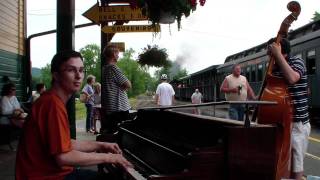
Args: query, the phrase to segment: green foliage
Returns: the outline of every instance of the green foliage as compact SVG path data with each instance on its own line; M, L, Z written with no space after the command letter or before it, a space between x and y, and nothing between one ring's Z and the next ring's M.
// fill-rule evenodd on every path
M129 102L131 107L133 108L131 109L137 109L137 98L129 98Z
M36 73L38 74L32 76L32 90L36 90L36 84L40 83L44 83L47 89L51 87L51 68L50 64L47 64L46 66L40 69L39 68L39 73Z
M86 118L86 108L84 103L81 103L78 99L75 103L76 119L77 120L85 120Z
M158 82L159 81L155 78L151 77L151 76L148 72L145 77L145 83L146 81L145 86L145 88L147 92L154 92L156 89Z
M33 77L37 77L41 76L41 69L40 68L32 67L31 72L31 73Z
M178 70L176 74L174 74L173 79L177 80L188 75L188 73L186 69L184 68L179 70Z
M36 84L41 82L40 77L34 76L32 76L31 85L32 83L32 90L36 90Z
M320 13L316 11L314 14L314 17L311 19L314 21L320 20Z
M139 54L138 59L139 64L140 64L143 66L147 65L148 66L163 67L168 66L170 62L169 63L167 51L165 48L160 48L156 45L153 46L149 45L148 44L146 48L143 48L143 52Z
M160 69L155 72L155 78L156 76L157 80L160 80L160 76L163 74L167 74L168 75L170 80L176 80L182 77L184 77L188 75L188 73L186 69L181 67L181 65L176 62L171 62L169 66L165 67L164 67Z
M82 54L83 58L86 75L93 75L96 77L96 81L101 82L101 59L100 55L101 51L99 46L95 44L90 44L80 49L80 53Z
M51 73L51 65L49 64L48 63L45 67L41 68L41 71L40 82L44 83L47 89L51 88L51 82L52 78Z
M131 81L132 87L128 92L128 96L131 97L144 93L146 90L150 88L150 89L154 87L153 82L155 82L149 74L146 68L142 68L136 61L132 59L132 54L135 52L131 49L125 52L123 58L119 60L117 64L122 71L129 80Z
M146 92L146 90L150 91L154 91L156 87L157 83L156 79L151 77L149 73L147 72L148 68L140 66L137 61L133 60L132 58L134 51L132 49L125 51L123 58L118 61L118 66L128 78L131 82L133 88L128 91L128 97L132 97ZM100 48L96 45L92 44L84 47L80 51L84 59L84 63L85 69L87 74L91 74L96 76L97 81L101 81L101 67ZM46 87L49 88L51 87L51 71L50 64L48 64L43 68L41 70L41 76L38 78L33 76L33 84L41 82L45 83ZM78 97L79 95L77 92L76 96Z

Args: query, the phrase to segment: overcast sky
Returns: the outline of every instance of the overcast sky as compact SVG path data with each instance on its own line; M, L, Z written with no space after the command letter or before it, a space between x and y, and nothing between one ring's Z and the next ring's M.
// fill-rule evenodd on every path
M288 0L208 0L203 7L198 5L197 10L190 14L189 18L183 19L181 23L182 27L180 31L177 31L177 24L161 25L161 32L155 39L151 33L119 33L114 36L111 42L125 42L126 49L133 48L136 52L135 58L147 44L156 44L163 48L167 48L170 60L178 60L181 65L190 73L198 71L212 65L223 63L226 57L264 42L276 35L281 23L286 16L290 14L286 7ZM28 36L32 34L54 29L56 28L56 0L27 0L27 32ZM56 51L55 34L32 39L31 43L32 49L31 54L32 66L41 68L50 62ZM100 26L93 26L91 27L77 29L75 39L75 50L78 50L88 44L94 43L100 45ZM315 11L320 12L320 0L299 0L302 9L298 20L293 23L290 29L295 29L309 23ZM81 15L97 2L95 0L75 0L76 4L76 25L91 22ZM144 24L148 22L137 21L130 24Z

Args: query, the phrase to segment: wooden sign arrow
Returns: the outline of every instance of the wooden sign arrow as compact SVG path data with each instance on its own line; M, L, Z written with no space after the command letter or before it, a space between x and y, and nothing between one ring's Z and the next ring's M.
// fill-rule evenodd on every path
M156 26L150 25L119 25L115 25L113 26L105 26L102 28L100 29L105 33L120 33L137 32L160 32L160 25L154 25Z
M123 21L128 21L130 20L135 21L146 20L149 18L146 16L142 15L142 13L141 9L137 8L133 9L129 6L125 5L119 6L98 6L98 4L95 4L95 5L86 11L83 15L95 23L98 24L105 22L122 20Z

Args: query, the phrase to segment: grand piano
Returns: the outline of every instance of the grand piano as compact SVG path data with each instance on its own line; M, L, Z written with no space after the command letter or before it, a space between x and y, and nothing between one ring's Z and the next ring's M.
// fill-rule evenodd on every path
M105 170L113 174L113 179L125 179L176 180L191 180L247 179L261 179L269 180L276 179L277 175L278 152L277 133L280 128L276 125L260 125L255 123L241 122L223 118L189 114L182 112L173 111L169 108L146 108L138 110L136 117L132 120L124 122L119 126L119 130L115 140L123 150L125 157L134 164L134 169L122 170L110 165L104 166Z

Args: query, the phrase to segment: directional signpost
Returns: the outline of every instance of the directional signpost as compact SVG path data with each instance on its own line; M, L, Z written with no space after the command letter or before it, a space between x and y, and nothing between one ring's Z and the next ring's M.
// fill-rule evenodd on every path
M105 47L106 43L109 43L116 32L160 32L160 25L155 26L145 25L130 25L122 26L125 22L134 21L139 21L148 20L148 17L143 15L141 9L137 8L133 9L129 6L122 6L118 5L110 6L99 6L98 3L92 7L82 15L86 17L95 23L103 26L101 29L102 33L101 34L101 47ZM121 51L125 51L124 43L118 46ZM113 26L109 26L109 22L113 22L111 21L115 22ZM101 121L106 121L109 120L104 117L103 116ZM102 84L106 81L102 78ZM102 63L101 66L102 68L105 63ZM103 99L106 95L102 94ZM103 92L104 87L102 87Z
M125 5L119 6L99 6L96 4L84 13L83 15L92 21L98 24L111 21L119 21L117 20L128 21L130 20L135 21L148 20L148 17L143 15L141 9L137 8L133 9L129 6L123 6Z
M85 12L83 15L92 21L97 24L102 24L113 21L137 21L148 20L148 17L143 15L141 9L137 8L133 9L129 6L128 5L106 6L98 6L98 4L95 4L95 5ZM160 26L158 25L122 25L116 25L112 26L104 26L100 29L105 33L116 33L137 32L160 32Z

